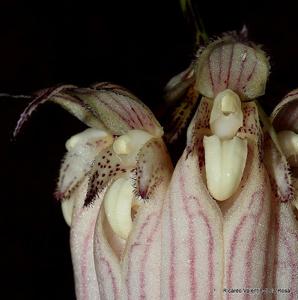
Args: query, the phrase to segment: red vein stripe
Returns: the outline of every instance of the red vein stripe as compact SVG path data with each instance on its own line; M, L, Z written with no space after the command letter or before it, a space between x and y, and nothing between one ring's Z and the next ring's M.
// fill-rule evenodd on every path
M230 83L229 80L230 82L230 77L231 71L233 60L234 50L235 44L232 44L232 47L230 55L229 63L229 67L226 80L226 88L228 88Z
M89 275L87 266L92 264L88 261L88 256L90 249L90 243L93 244L93 237L94 229L96 221L94 221L90 223L90 224L87 235L85 236L83 244L83 250L81 254L82 255L80 263L81 270L82 284L81 283L82 289L82 298L83 300L87 300L89 299L88 286L88 277Z
M152 243L151 243L156 234L161 222L160 223L161 218L161 214L160 213L158 217L157 215L157 221L154 227L147 240L147 245L145 249L143 258L141 261L141 270L143 270L144 271L140 272L140 285L141 299L146 299L145 292L145 284L146 278L144 270L145 270L145 266L148 261L148 254ZM155 274L158 276L160 276L160 274Z
M98 283L101 296L109 296L103 299L111 299L118 300L120 296L121 288L121 281L116 278L115 275L121 275L117 272L120 272L120 265L117 267L113 266L110 261L114 255L112 250L108 242L103 234L103 228L100 227L100 231L97 236L94 236L94 245L93 250L97 252L94 253L95 263L98 256L97 268L95 265L96 270ZM97 223L100 223L100 226L102 227L102 220L97 220ZM106 288L109 287L109 281L112 288ZM92 298L88 300L93 300ZM98 227L95 228L99 229ZM101 212L98 213L101 214Z
M250 283L252 275L251 271L252 263L252 257L253 253L256 243L257 236L256 234L257 230L257 226L253 226L253 231L251 232L249 241L245 257L246 257L246 265L247 267L245 271L245 286L248 287L250 286ZM256 215L250 215L248 216L254 219L254 224L258 224L259 221L261 217L263 211L264 203L265 199L264 188L262 188L261 197L262 200L260 204L261 204L258 211ZM250 203L249 208L250 210L250 208L256 200L257 196L256 195L260 192L256 192L252 197L255 199ZM265 268L266 260L265 261L264 259L263 272L265 272ZM248 295L246 295L245 299L249 299ZM264 273L263 276L261 277L264 277Z
M227 270L226 277L227 275L227 287L232 289L232 276L234 264L234 260L235 254L237 250L237 245L239 240L239 236L241 231L244 227L246 222L248 222L248 218L251 217L255 220L253 228L255 228L250 235L250 240L248 248L246 252L246 265L247 267L250 263L248 258L251 257L253 249L255 231L257 226L258 221L262 213L262 209L264 204L264 186L262 189L261 205L258 209L257 216L245 215L241 218L239 223L236 227L230 244L230 252ZM245 287L247 287L252 274L246 272L250 272L250 268L247 268L245 274ZM260 199L256 196L260 195L260 191L256 191L252 196L253 199L250 206L256 201ZM226 299L231 299L232 295L228 294Z
M191 299L195 300L200 297L198 287L199 279L196 275L196 260L199 254L196 248L194 227L193 219L199 217L202 219L206 226L208 234L208 286L207 290L209 290L208 299L212 300L214 296L214 275L215 277L214 268L214 237L213 237L209 219L203 212L200 206L199 200L193 196L187 196L186 193L185 182L182 174L179 178L179 182L182 200L182 204L188 221L188 259L190 262L189 271L189 275ZM177 300L177 295L176 290L178 285L176 283L176 261L175 254L177 248L175 244L176 241L174 231L175 233L173 222L173 208L171 204L171 198L169 207L170 219L170 258L169 287L168 285L169 293L169 299ZM194 215L189 208L189 200L195 200L198 209ZM182 171L180 171L181 175Z
M115 99L115 95L111 94L110 93L111 98L114 102L114 105L119 107L119 114L123 113L122 112L121 110L125 111L125 112L128 116L133 125L131 126L135 128L136 128L142 125L139 123L137 118L135 118L135 115L130 113L132 112L130 108L131 108L131 105L123 95L122 98L123 99ZM126 105L122 102L126 101ZM128 107L127 106L128 103Z
M147 125L151 128L155 127L154 126L154 125L148 116L143 111L143 109L146 109L140 101L133 95L127 90L126 90L121 87L115 85L108 88L105 86L101 88L101 90L106 92L115 94L116 95L121 96L123 101L127 103L129 108L135 113L131 114L129 110L125 107L121 101L118 101L113 98L117 104L119 104L134 121L136 129L137 127L138 129L139 125L144 128L144 122L143 124L142 118L148 122ZM135 106L134 105L140 108L137 110L133 107ZM129 100L133 101L133 106L132 104ZM100 88L100 86L99 86L95 88Z
M131 120L126 118L124 117L126 116L122 116L124 115L120 113L111 105L105 100L107 99L102 99L104 98L99 96L101 95L95 94L97 99L103 104L111 111L117 115L120 119L128 125L129 125L132 130L133 126L131 124Z
M208 57L208 64L209 76L212 87L212 91L214 95L215 89L213 77L212 70L213 68L211 64L211 54L213 53L210 53Z
M125 282L127 290L128 298L128 300L135 300L132 298L132 294L131 290L132 290L130 281L132 272L132 266L135 265L132 258L136 247L143 245L138 242L141 239L143 239L142 235L143 235L146 228L147 227L153 222L152 220L154 217L157 221L154 226L146 241L151 240L152 240L157 231L158 227L160 223L160 214L152 213L147 216L140 229L135 239L136 243L135 241L130 247L130 249L128 257L128 267L127 276ZM145 275L143 271L146 262L148 257L148 253L151 246L150 242L145 249L144 254L141 260L141 271L139 276L140 282L140 295L144 295L142 296L145 297Z
M294 256L295 256L293 251L287 238L286 239L287 234L284 234L283 229L282 231L282 235L281 240L282 238L282 244L285 245L290 263L286 265L288 271L289 266L291 270L290 272L291 276L291 282L290 286L291 288L295 287L295 283L297 279L295 275L295 268L296 264L294 263L297 261L297 257L295 261ZM293 292L291 298L291 300L295 300L296 298L296 297Z
M274 285L273 279L274 277L274 272L275 268L274 259L272 259L270 255L266 255L266 257L264 267L264 272L263 279L262 283L264 287L273 287ZM276 223L276 215L274 210L275 204L275 200L271 199L273 200L271 203L270 210L272 214L270 219L269 228L266 238L266 250L274 248L273 253L277 253L275 248L276 244L275 242L275 247L272 245L272 241L271 237L274 236L274 232L276 232L276 227L275 229ZM270 185L270 181L269 179L269 183ZM270 283L269 281L270 278Z
M33 99L25 109L21 115L18 121L15 129L12 136L16 137L19 132L32 113L32 112L36 110L37 107L46 102L50 100L50 98L56 95L62 91L63 90L71 88L75 88L75 86L71 85L62 85L57 87L57 86L40 91L36 98Z
M284 219L292 218L288 214L292 208L288 206L286 207L287 204L280 204L279 218L277 222L277 229L278 227L277 236L277 240L280 240L275 244L282 246L283 251L287 250L287 256L284 261L281 261L279 255L282 257L283 255L279 253L280 249L277 249L276 262L276 268L277 268L276 272L281 272L283 268L286 268L288 274L288 270L290 267L291 282L289 288L291 289L291 293L288 296L291 298L287 298L292 300L296 299L298 291L297 289L298 263L297 255L295 253L297 249L298 243L298 234L293 227L285 226L283 225L288 225ZM289 209L286 213L281 211L282 208L287 208ZM280 286L280 282L276 282L277 288L279 284ZM296 250L292 247L296 245ZM275 278L275 282L277 279L277 273ZM293 220L296 223L295 226L297 221Z
M251 72L248 76L247 78L247 82L251 80L251 79L255 73L256 68L258 63L258 60L256 55L256 51L254 48L254 52L255 60L254 66Z
M105 258L101 256L99 260L102 263L101 268L101 278L103 281L107 279L110 279L110 280L112 284L112 290L113 291L109 290L108 298L106 297L103 299L111 299L111 295L112 296L114 300L118 300L119 298L119 289L117 286L115 278L113 275L113 272L110 264ZM101 291L106 295L106 292L103 286L105 285L102 285L102 287ZM108 272L104 272L103 268L104 264L106 267ZM109 278L108 278L107 277L107 273L109 276ZM103 277L103 272L104 274L104 276ZM112 291L112 295L111 293Z
M239 75L237 79L237 83L236 85L237 89L238 89L242 88L240 86L241 79L243 72L245 63L246 63L248 52L247 48L246 46L244 53L245 56L243 60L242 58L240 69Z
M224 47L223 45L220 49L219 63L219 67L218 80L218 84L221 85L222 70L223 56L223 51Z
M192 292L192 300L196 300L199 295L198 294L197 284L198 282L195 277L195 262L196 258L199 254L197 250L196 252L194 239L195 235L193 227L193 218L198 217L202 217L207 228L208 234L208 283L209 285L208 290L209 292L208 299L211 300L213 299L213 294L215 286L214 285L214 268L213 264L214 260L213 253L214 255L214 239L211 232L210 221L207 216L203 212L201 208L199 199L195 197L189 197L194 200L198 207L198 212L197 210L196 215L192 214L188 207L188 203L186 195L185 182L181 176L179 179L180 187L183 195L183 205L189 221L189 243L190 247L189 252L189 258L191 263L189 272L190 274Z
M175 233L173 221L174 220L173 215L173 210L171 198L169 200L169 211L170 231L170 263L169 282L169 290L170 298L171 300L175 300L176 298L175 285L176 277L175 258L176 256Z

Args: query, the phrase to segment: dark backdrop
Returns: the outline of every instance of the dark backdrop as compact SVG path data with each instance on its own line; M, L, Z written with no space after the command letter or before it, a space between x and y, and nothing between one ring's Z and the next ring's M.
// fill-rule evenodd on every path
M72 1L40 1L36 4L31 1L1 0L0 5L0 91L15 94L29 94L35 90L59 83L70 83L83 86L100 81L110 81L126 86L156 111L162 94L162 89L169 78L186 67L194 55L193 37L180 11L178 0L125 2L99 1L95 4L86 0L76 4ZM60 162L65 150L64 143L68 137L84 128L80 122L53 104L46 104L35 113L15 142L11 142L11 134L19 115L27 104L27 100L2 98L0 116L1 144L0 148L1 166L1 235L1 299L74 299L74 290L68 242L68 228L63 221L60 208L52 196L54 190ZM260 1L239 1L236 5L222 0L221 6L212 1L196 1L209 35L216 35L227 30L240 29L244 23L248 26L250 39L262 44L271 58L272 70L266 96L262 101L268 111L285 92L298 85L298 44L297 7L289 1L265 4Z

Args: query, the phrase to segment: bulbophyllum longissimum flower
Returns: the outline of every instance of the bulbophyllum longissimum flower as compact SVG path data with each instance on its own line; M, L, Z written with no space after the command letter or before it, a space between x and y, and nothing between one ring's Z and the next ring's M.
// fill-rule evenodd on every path
M257 46L232 34L216 40L200 51L196 59L187 70L173 78L167 86L167 101L180 101L180 106L176 111L174 131L167 133L168 141L174 141L189 118L191 110L199 104L187 131L187 145L173 172L171 162L162 139L163 130L148 108L126 90L111 84L103 83L90 88L63 86L42 91L29 105L23 114L16 129L16 134L35 107L49 100L58 103L91 128L70 138L66 143L67 153L61 167L56 197L62 200L62 208L65 219L71 228L70 239L77 299L296 299L298 287L298 232L296 214L297 200L297 112L298 90L291 92L284 98L272 113L271 122L266 119L256 99L264 94L269 71L269 64L265 53Z
M16 129L16 134L32 111L41 104L47 101L57 102L90 127L90 128L70 138L66 143L67 152L61 167L56 196L62 203L62 210L66 221L70 226L70 242L77 299L119 299L123 297L132 297L138 292L135 287L139 285L141 292L153 299L159 296L160 284L159 273L161 262L160 244L161 240L161 210L166 191L173 169L172 164L162 139L163 130L148 108L129 92L118 86L107 83L102 83L90 88L77 88L73 86L62 86L42 91L29 105L22 115Z
M255 100L264 93L269 71L269 64L265 54L259 47L236 36L228 35L213 42L200 52L198 59L184 72L172 79L167 87L167 95L170 101L180 100L184 108L192 107L196 100L197 95L201 94L200 103L187 131L187 146L176 166L171 181L163 209L162 236L162 299L296 299L298 287L298 231L296 214L297 202L297 155L298 151L297 120L298 90L288 94L275 109L271 117L276 133ZM180 125L188 116L189 110L185 109ZM167 134L170 141L177 137L176 132ZM265 126L260 126L260 115Z

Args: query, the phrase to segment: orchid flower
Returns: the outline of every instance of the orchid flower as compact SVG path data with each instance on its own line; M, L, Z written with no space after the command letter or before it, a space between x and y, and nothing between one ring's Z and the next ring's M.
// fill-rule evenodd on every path
M261 48L231 33L211 43L204 49L199 52L197 60L185 71L173 78L166 88L169 101L181 101L178 128L168 134L170 143L177 138L177 133L185 123L196 100L197 95L201 95L200 103L187 131L187 145L175 168L164 205L162 224L162 238L161 299L297 299L298 289L298 236L297 209L297 157L298 153L297 116L298 90L291 92L283 99L273 112L270 122L264 114L256 99L264 94L269 71L269 62ZM265 126L261 128L260 118Z
M66 143L67 152L62 164L56 194L57 199L62 201L63 216L70 227L70 240L77 299L118 299L122 297L136 298L137 293L144 294L153 299L158 298L160 288L159 271L160 267L161 215L163 201L173 168L162 139L163 130L148 108L129 92L118 86L102 82L91 88L77 88L73 86L62 86L44 90L31 102L22 115L15 131L16 135L24 122L37 106L47 101L53 101L65 108L91 128L71 137Z
M200 50L196 59L187 70L174 77L167 86L167 101L180 102L172 132L167 135L169 142L176 140L190 118L192 110L196 111L187 130L187 145L173 172L171 162L162 139L163 130L151 112L133 95L121 87L105 83L89 88L79 88L72 86L60 86L40 92L23 113L16 129L16 134L33 110L39 105L49 100L59 104L91 128L70 138L66 144L67 152L61 167L56 196L61 201L64 218L70 226L70 239L77 299L245 299L297 299L298 283L298 226L296 216L298 204L297 185L297 112L298 90L289 93L274 110L269 121L256 100L264 94L270 66L267 57L260 47L233 34L227 34Z

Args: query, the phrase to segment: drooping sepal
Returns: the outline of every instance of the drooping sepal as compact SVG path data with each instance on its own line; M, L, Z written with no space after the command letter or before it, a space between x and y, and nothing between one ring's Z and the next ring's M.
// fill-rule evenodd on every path
M108 83L100 83L91 88L77 88L71 85L63 85L46 89L39 92L37 96L27 107L22 114L14 131L14 136L16 136L25 122L30 116L34 110L47 101L51 101L57 103L87 125L87 126L100 129L108 129L112 134L119 135L123 134L132 129L139 129L144 130L157 137L162 136L163 132L162 128L150 110L139 100L133 95L125 89L119 86Z
M69 91L76 88L75 86L71 85L61 85L45 89L38 92L36 97L32 100L21 115L19 119L16 127L13 134L14 138L19 133L22 128L24 124L29 118L34 111L41 105L49 101L57 103L76 117L88 126L101 129L103 126L101 122L96 118L95 114L82 103L79 99L74 96L69 95Z

